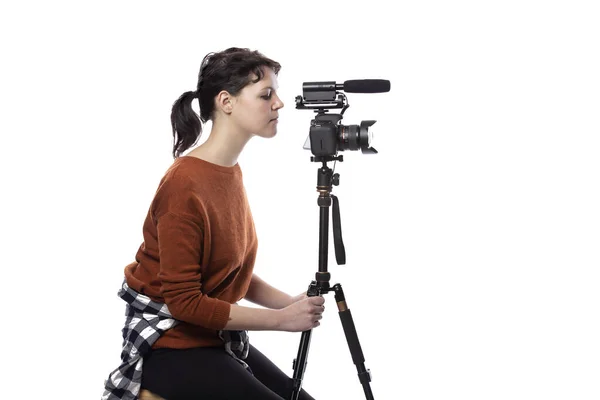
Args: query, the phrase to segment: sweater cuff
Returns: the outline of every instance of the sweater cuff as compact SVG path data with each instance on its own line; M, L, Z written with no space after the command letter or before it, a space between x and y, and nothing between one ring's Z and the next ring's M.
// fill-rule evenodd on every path
M225 301L218 301L214 310L213 315L212 321L211 325L215 326L218 331L224 329L228 322L231 308L231 304Z

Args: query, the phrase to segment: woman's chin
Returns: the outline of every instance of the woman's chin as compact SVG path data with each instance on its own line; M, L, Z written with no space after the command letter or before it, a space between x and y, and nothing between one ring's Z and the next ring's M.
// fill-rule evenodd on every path
M270 128L265 130L257 135L258 136L265 138L271 138L277 135L277 128L275 127L270 127Z

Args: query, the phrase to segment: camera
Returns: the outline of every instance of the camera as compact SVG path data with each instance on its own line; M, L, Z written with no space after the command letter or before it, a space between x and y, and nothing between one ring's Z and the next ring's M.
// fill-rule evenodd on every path
M334 81L316 82L303 82L303 96L296 96L296 109L313 109L317 114L311 122L309 133L303 148L311 151L315 157L334 157L338 152L348 150L352 151L361 150L363 154L374 154L378 153L371 145L373 136L369 129L376 121L372 120L363 121L358 125L343 125L341 121L344 113L349 106L347 98L340 90L350 93L376 93L387 92L391 89L389 80L373 79L349 80L340 85ZM327 113L331 109L342 109L339 114Z

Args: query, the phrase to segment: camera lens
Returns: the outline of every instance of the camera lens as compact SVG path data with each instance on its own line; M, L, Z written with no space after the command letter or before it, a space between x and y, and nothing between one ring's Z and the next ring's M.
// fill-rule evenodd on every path
M371 153L371 144L373 135L369 131L369 127L377 121L362 121L360 126L356 125L338 125L338 147L340 151L346 150L350 150L352 151L361 149L363 153Z
M360 145L360 130L358 125L351 125L347 126L343 125L340 125L339 128L338 147L340 151L349 150L358 150Z

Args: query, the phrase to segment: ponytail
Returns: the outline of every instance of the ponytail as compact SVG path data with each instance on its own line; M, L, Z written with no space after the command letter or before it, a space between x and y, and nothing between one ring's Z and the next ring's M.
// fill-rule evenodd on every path
M196 92L189 91L184 93L177 99L173 105L171 115L171 122L174 141L172 154L174 158L178 157L186 150L195 144L198 140L202 131L202 126L201 121L198 115L192 108L192 102L197 96Z

